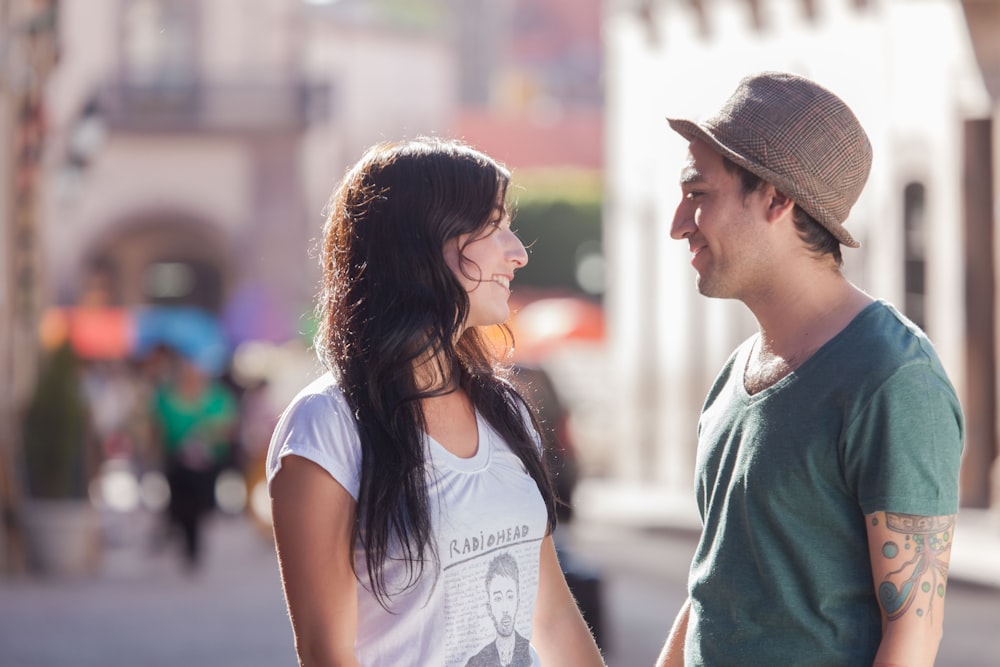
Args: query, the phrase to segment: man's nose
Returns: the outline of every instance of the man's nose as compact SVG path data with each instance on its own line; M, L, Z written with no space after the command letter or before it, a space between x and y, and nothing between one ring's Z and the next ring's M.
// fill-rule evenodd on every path
M676 208L670 230L670 237L676 240L681 240L686 238L693 234L697 227L694 221L693 211L682 203Z

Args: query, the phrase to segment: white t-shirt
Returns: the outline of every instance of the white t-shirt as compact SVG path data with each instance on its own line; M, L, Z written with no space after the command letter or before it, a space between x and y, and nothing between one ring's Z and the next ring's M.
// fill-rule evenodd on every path
M510 619L492 620L485 578L492 560L517 561L517 592L514 612L495 611L494 615L513 614L513 630L530 641L534 606L537 594L540 545L545 535L547 512L539 490L521 462L495 430L477 413L479 447L473 458L457 458L429 436L424 437L428 453L428 486L433 537L440 562L426 564L422 578L415 586L392 598L389 614L369 591L364 553L359 549L355 553L356 568L366 585L358 584L358 634L355 651L364 667L415 665L465 666L469 659L497 638L497 626L509 633ZM285 455L299 455L321 466L356 499L359 494L361 451L356 425L348 405L330 373L305 388L285 410L272 437L267 462L268 483L274 478ZM386 582L406 583L406 564L390 561L385 566ZM541 665L536 652L531 649L531 666Z

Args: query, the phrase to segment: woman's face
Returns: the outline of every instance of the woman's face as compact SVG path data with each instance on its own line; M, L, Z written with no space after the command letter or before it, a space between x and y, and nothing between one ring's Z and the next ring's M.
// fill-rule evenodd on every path
M502 323L510 316L508 301L510 294L510 284L516 270L526 265L528 258L525 248L511 228L510 216L504 213L502 218L473 234L463 234L449 240L445 243L444 254L446 263L462 284L469 296L469 314L464 326L486 326Z

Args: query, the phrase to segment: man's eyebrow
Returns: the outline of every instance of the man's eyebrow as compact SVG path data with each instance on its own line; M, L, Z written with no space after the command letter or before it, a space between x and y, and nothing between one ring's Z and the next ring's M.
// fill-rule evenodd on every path
M680 176L680 185L689 185L699 183L704 180L703 176L694 166L685 166L682 170Z

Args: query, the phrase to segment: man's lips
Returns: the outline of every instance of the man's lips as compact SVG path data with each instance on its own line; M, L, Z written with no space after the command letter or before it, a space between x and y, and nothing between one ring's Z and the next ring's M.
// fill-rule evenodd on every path
M691 264L693 265L697 262L699 257L706 248L708 246L702 245L690 247L691 259Z

